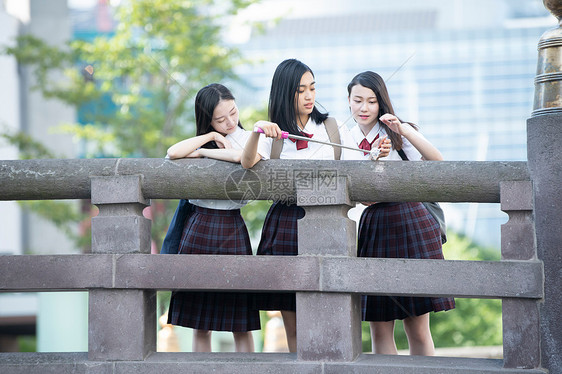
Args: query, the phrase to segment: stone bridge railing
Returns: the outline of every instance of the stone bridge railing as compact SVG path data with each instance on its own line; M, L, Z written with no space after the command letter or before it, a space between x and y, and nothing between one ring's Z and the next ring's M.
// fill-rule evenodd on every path
M560 370L556 360L545 358L545 352L560 346L560 337L552 334L559 322L552 309L560 303L560 292L549 292L558 280L544 275L560 268L551 255L537 256L537 243L548 243L552 230L535 229L535 222L550 222L548 206L544 216L537 213L537 191L532 169L526 162L421 162L305 161L269 160L246 172L238 165L213 160L95 159L87 160L50 160L0 161L0 200L52 199L91 199L101 212L92 221L92 254L0 256L0 292L89 291L89 344L88 353L0 353L0 372L5 373L277 373L544 373L543 368ZM156 320L155 291L172 289L250 291L297 291L298 354L155 353L156 349ZM282 196L292 198L306 209L306 217L299 222L299 257L172 255L150 255L150 222L142 216L142 209L154 198L164 199L189 197L219 199L248 197L249 191L256 200ZM355 258L355 224L346 217L351 201L424 201L501 203L501 209L509 215L509 221L502 226L502 260L494 262ZM503 360L361 354L360 307L359 294L376 294L494 298L503 300ZM534 172L541 184L543 172Z

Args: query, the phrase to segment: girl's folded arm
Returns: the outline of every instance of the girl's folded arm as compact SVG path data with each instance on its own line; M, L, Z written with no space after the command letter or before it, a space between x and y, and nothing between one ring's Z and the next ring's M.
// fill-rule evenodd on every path
M219 160L237 163L240 163L242 154L242 150L233 148L227 149L210 149L202 148L197 151L201 157L206 157Z
M220 148L231 148L230 142L222 135L214 131L213 131L206 134L197 136L183 140L171 146L167 151L167 156L171 159L185 158L204 145L209 142L215 141Z

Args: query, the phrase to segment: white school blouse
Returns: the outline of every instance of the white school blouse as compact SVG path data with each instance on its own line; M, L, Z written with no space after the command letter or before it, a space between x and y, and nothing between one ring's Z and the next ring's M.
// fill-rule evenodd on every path
M230 210L239 209L244 206L249 202L247 201L217 200L206 199L189 199L189 202L194 205L205 208L213 209L226 210ZM251 132L238 127L234 133L226 135L225 138L229 140L231 144L234 149L243 149L245 145L251 134Z
M312 142L308 142L308 147L297 151L296 143L289 139L284 139L283 147L280 157L282 159L305 159L328 160L334 160L334 152L332 146ZM310 119L302 131L308 134L313 134L313 139L328 142L330 141L325 125L319 124ZM271 155L271 150L273 142L273 138L268 138L261 134L258 145L258 152L262 159L269 159ZM354 143L349 131L346 126L338 122L338 126L340 134L341 144L352 147L358 147ZM363 153L342 148L341 160L361 160Z
M354 142L354 146L358 147L358 146L366 137L370 144L375 138L378 133L380 139L386 135L387 135L385 129L381 127L378 122L365 137L363 133L359 125L355 125L350 131L351 136ZM418 161L422 159L420 152L404 137L402 135L402 140L403 144L402 148L410 161ZM398 153L393 147L388 156L380 159L381 160L403 160ZM369 154L365 155L361 152L362 159L369 159Z

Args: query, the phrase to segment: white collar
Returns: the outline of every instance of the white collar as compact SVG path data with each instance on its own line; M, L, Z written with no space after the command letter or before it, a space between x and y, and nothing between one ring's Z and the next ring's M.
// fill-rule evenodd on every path
M381 137L383 136L384 132L379 123L377 122L366 136L363 133L359 125L358 124L352 128L351 132L355 142L358 144L364 139L366 138L369 143L372 143L378 134L380 138Z

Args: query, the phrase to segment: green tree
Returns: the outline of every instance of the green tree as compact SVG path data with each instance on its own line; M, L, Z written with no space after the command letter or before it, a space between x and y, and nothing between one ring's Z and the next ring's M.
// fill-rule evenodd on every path
M432 334L436 347L454 347L500 345L502 344L501 300L491 299L477 299L455 298L456 308L450 311L434 313L429 314ZM476 244L470 238L448 231L448 240L443 249L446 260L496 261L500 259L500 251L495 248L483 247ZM397 349L408 349L408 344L402 322L397 320L395 333ZM368 323L363 322L362 326L363 334L363 351L371 352L371 342Z
M193 100L196 92L202 87L212 82L237 81L233 70L237 65L248 63L237 49L224 43L223 21L257 0L203 0L199 1L169 0L133 0L124 2L116 10L117 28L112 35L101 35L92 41L72 40L63 48L54 47L33 36L25 35L18 38L15 45L5 48L3 52L15 56L19 64L29 66L37 83L35 88L47 98L59 100L78 109L81 117L81 123L62 123L58 130L73 134L85 144L84 157L163 157L170 145L195 133ZM159 247L173 211L174 201L153 201L153 238ZM40 144L20 134L3 134L19 146L25 158L58 157L47 152L37 152L35 146ZM34 210L44 212L49 219L56 220L56 215L49 216L50 209L41 208L45 203L39 202L33 205ZM63 226L84 218L83 214L68 214ZM64 79L60 79L60 72L64 73Z

